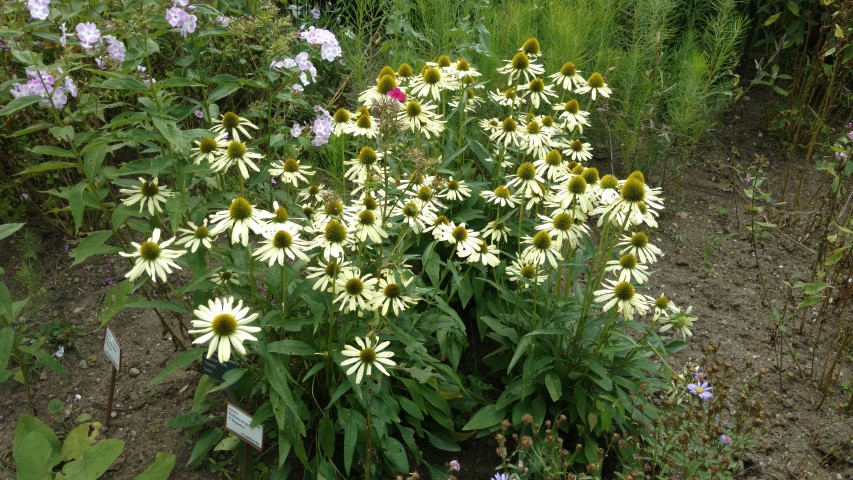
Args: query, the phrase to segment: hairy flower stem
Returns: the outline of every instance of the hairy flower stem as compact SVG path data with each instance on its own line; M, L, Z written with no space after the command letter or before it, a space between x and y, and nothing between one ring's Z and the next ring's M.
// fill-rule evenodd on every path
M257 297L257 293L256 278L254 272L254 261L252 256L251 247L250 248L251 242L245 246L247 262L249 271L249 280L251 292L251 300L254 305Z
M284 329L286 318L286 307L287 295L286 272L285 265L281 265L280 277L281 285L281 292L282 296L280 313L282 330Z
M594 291L602 282L605 271L606 261L610 256L617 240L626 229L630 220L629 216L625 214L625 218L614 235L611 223L608 218L601 232L599 244L596 254L592 261L590 271L590 277L593 281L587 282L586 293L582 307L579 323L572 341L570 352L574 355L579 341L585 329L586 323L594 296Z
M32 401L31 391L29 377L26 366L25 361L23 354L20 350L16 348L16 354L19 365L21 369L21 375L25 388L26 400L31 416L35 416L35 413Z
M365 437L365 469L364 476L365 480L371 480L371 459L372 455L371 438L372 433L371 412L369 401L366 410Z

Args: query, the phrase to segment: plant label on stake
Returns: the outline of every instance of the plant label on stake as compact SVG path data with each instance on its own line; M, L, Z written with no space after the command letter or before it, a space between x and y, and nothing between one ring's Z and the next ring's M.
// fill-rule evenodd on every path
M221 382L224 380L224 374L228 371L241 366L239 363L229 360L224 363L220 363L215 357L209 357L204 356L202 360L202 373L211 377Z
M263 426L250 427L253 420L252 416L243 410L229 402L227 405L225 429L233 433L243 441L257 450L262 452L263 444Z
M113 365L116 371L120 370L121 360L121 348L116 338L108 326L106 329L104 344L104 352Z
M113 332L107 327L105 332L104 349L105 354L112 364L111 375L106 411L106 416L104 424L105 429L109 429L111 419L115 388L116 377L121 365L121 348Z
M241 480L247 480L249 467L248 464L249 453L247 445L251 445L255 449L260 452L263 446L263 426L249 427L252 423L252 416L238 407L229 402L227 404L225 429L231 432L243 441L242 451L241 472Z

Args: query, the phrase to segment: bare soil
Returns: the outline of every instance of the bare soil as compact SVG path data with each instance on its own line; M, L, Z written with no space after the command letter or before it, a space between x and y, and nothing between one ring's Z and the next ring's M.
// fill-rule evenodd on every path
M788 292L783 282L808 278L812 257L797 240L803 237L804 221L761 239L756 258L745 226L748 218L733 165L745 166L762 158L766 160L770 188L781 188L781 180L789 170L796 173L812 171L769 135L761 135L766 125L768 99L761 97L742 101L719 128L709 134L693 160L693 165L673 189L664 185L667 208L652 239L666 254L651 277L656 291L664 292L680 306L691 305L698 318L691 346L672 362L698 361L706 344L718 345L718 358L730 361L743 376L767 368L762 400L771 413L770 429L759 438L762 445L747 461L743 479L853 479L853 421L843 410L845 395L839 387L821 409L816 409L818 394L813 386L796 374L787 352L779 363L774 355L772 308L783 305ZM56 341L66 347L61 361L67 375L47 371L35 373L32 386L37 416L59 432L72 425L76 416L87 412L95 420L103 421L111 367L103 352L103 332L96 323L111 281L123 278L125 264L119 259L98 259L73 267L66 252L71 242L58 234L44 230L37 265L46 285L40 292L29 292L16 276L22 264L16 239L0 241L0 262L15 299L35 293L33 305L24 315L34 332L64 323L77 329L77 334ZM165 422L190 410L200 371L196 365L153 386L150 381L177 353L155 314L145 310L124 310L109 323L123 349L123 366L116 385L114 416L108 437L125 440L124 452L105 478L131 479L151 464L157 451L173 452L178 457L172 479L234 478L236 472L211 474L205 467L191 471L185 467L195 440ZM12 443L17 416L27 413L24 389L11 381L0 388L0 477L13 478ZM424 450L430 461L440 463L457 457L464 469L459 478L489 478L498 462L491 439L468 441L457 455ZM51 399L67 400L77 394L82 398L59 414L49 414L47 406ZM849 363L842 368L843 379L852 374ZM608 170L609 162L600 162L599 169ZM768 300L762 294L762 277Z

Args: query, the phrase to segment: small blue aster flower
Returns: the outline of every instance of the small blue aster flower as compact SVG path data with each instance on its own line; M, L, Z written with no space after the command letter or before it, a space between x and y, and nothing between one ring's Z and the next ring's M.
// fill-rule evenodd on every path
M713 397L712 391L713 387L709 386L708 382L701 382L701 383L697 381L696 385L692 383L687 385L688 390L693 394L697 396L703 400L707 400Z

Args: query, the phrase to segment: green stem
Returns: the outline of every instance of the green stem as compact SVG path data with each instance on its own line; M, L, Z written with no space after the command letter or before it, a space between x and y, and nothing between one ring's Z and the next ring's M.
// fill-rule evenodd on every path
M364 479L367 480L371 480L371 459L372 455L371 442L372 431L371 414L371 410L369 401L366 410L365 439L366 451Z
M284 265L282 263L280 273L281 289L282 297L281 308L280 312L282 329L284 329L286 314L287 287L286 284L286 270Z
M29 378L24 357L22 353L19 349L16 349L17 358L21 369L22 378L25 388L26 399L28 407L30 411L31 416L35 416L35 413L32 401L31 391Z
M253 304L255 303L257 296L257 292L256 279L254 273L253 263L254 263L251 250L251 243L249 243L244 247L246 252L247 257L247 261L249 272L249 278L251 293L251 299Z

